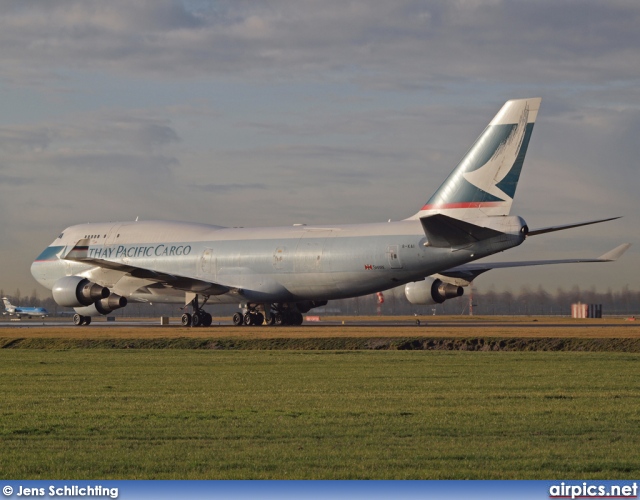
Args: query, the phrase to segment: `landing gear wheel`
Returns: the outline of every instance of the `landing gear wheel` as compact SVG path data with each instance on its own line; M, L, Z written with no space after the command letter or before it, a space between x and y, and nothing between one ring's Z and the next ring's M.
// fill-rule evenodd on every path
M195 313L194 315L193 313L191 324L194 327L198 327L202 325L203 319L201 314L197 313Z
M264 315L261 313L256 313L254 316L253 321L253 325L262 325L264 321Z
M181 318L181 324L184 326L190 326L192 322L192 319L190 314L188 313L184 313Z
M282 326L284 323L283 313L277 313L271 317L275 318L274 319L274 324L277 326Z
M269 319L266 324L269 326L273 326L275 323L276 319L274 314L271 314L269 318Z
M244 314L243 321L244 325L249 326L254 324L253 321L253 316L248 312Z
M293 325L293 317L292 315L293 313L287 310L282 313L282 325L287 326Z
M78 314L74 314L73 318L73 322L75 326L89 325L91 322L91 317L89 316L85 316Z
M236 312L233 316L232 320L234 325L236 326L240 326L243 325L243 321L244 319L242 314L238 312Z
M203 317L202 326L207 327L211 326L212 322L213 319L211 314L205 312L203 315Z

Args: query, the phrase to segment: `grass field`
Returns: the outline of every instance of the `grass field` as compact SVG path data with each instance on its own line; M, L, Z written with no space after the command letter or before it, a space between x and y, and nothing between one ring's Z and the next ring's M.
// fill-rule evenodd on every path
M262 351L73 349L69 350L1 349L0 354L0 468L3 477L19 479L144 478L220 479L237 478L344 479L348 478L405 479L482 478L607 479L640 478L640 355L627 353L533 352L338 351Z

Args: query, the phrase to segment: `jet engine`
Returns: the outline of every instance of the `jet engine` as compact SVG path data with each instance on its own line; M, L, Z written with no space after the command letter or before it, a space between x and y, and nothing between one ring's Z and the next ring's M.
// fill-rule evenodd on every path
M90 305L85 307L75 307L75 312L83 316L93 316L106 315L117 309L127 306L127 300L126 298L116 294L110 294L108 297L101 299Z
M67 276L56 281L52 289L52 294L55 301L58 305L66 307L74 307L91 306L95 301L106 299L110 294L109 289L92 282L85 278L77 276Z
M439 279L435 279L431 277L427 277L422 281L409 283L405 285L405 295L409 302L416 305L429 305L442 303L448 299L462 296L464 292L463 288L449 283L446 283Z

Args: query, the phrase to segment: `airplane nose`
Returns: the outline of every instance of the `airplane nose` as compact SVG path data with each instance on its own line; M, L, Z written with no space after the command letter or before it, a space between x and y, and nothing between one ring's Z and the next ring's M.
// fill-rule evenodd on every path
M35 280L43 286L47 287L47 278L46 280L47 272L47 263L43 262L34 261L31 265L30 271Z

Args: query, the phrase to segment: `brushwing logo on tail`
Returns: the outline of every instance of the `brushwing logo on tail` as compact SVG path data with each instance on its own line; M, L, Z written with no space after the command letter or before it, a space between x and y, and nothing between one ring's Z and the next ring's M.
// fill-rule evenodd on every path
M505 193L499 186L509 173L515 164L524 139L528 121L529 107L525 105L518 122L507 137L505 141L499 144L491 158L483 165L479 168L473 171L463 173L463 178L477 188L502 200L512 199L512 195Z
M493 216L508 215L513 201L529 142L540 104L541 98L530 98L507 101L471 147L460 162L417 214L412 218L418 218L437 213L442 213L457 218L466 218L478 216Z

